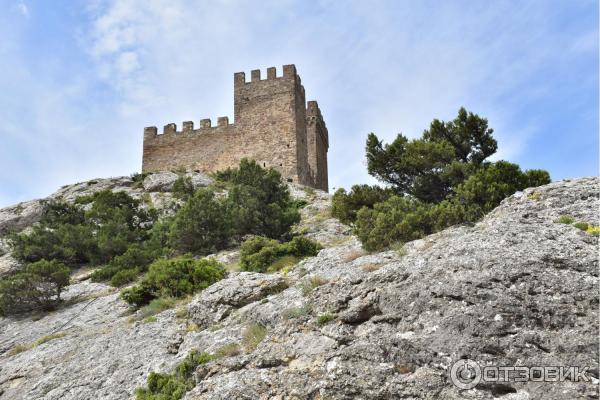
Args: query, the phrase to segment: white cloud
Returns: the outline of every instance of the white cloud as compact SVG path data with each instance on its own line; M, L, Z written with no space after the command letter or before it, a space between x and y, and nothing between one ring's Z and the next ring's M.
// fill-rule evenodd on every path
M26 17L29 17L29 10L27 6L24 1L23 2L22 0L17 3L17 7L21 14Z

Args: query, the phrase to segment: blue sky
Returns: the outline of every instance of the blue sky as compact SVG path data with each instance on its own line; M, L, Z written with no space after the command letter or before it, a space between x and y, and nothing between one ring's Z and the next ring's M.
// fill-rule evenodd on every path
M399 132L417 138L433 118L452 119L461 105L487 118L500 144L496 159L506 159L528 168L547 168L554 179L598 175L598 2L590 0L488 1L346 1L266 0L260 1L112 0L0 0L0 181L0 206L47 195L63 185L97 177L128 175L140 169L143 127L220 116L233 116L233 72L253 69L295 63L310 99L318 100L330 132L329 168L332 188L372 181L365 171L364 144L367 133L373 131L388 142Z

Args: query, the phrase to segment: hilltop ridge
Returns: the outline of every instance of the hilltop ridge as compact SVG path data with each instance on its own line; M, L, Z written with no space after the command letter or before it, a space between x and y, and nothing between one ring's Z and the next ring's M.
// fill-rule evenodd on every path
M0 319L0 399L130 399L152 371L170 372L193 350L226 353L196 369L193 386L184 399L375 399L398 398L548 399L595 398L598 392L598 239L574 226L557 222L562 215L599 226L599 179L595 177L561 181L515 193L477 224L456 226L404 245L401 249L366 253L349 227L330 217L330 196L324 192L290 184L292 196L308 201L296 230L321 242L324 247L317 256L308 258L285 271L267 274L231 270L226 278L193 297L147 319L139 311L133 315L115 287L89 281L89 270L77 272L64 294L65 304L55 311L42 315ZM461 358L501 365L566 365L590 366L591 382L483 384L463 392L449 382L449 367ZM64 187L49 197L68 201L103 189L124 190L168 213L176 174L158 173L138 182L126 177L96 180ZM44 200L36 200L0 210L0 235L32 226L43 212ZM18 267L4 241L0 265L6 271ZM257 343L247 343L247 329L255 323L266 328ZM239 250L231 249L211 256L233 266ZM196 187L207 185L211 179L196 173L191 176Z

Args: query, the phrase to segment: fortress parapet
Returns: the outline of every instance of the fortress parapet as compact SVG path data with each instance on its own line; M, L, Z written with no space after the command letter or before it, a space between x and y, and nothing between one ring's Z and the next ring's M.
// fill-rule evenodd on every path
M316 100L306 103L304 87L294 65L283 65L281 77L274 66L266 69L266 78L261 77L261 71L257 69L250 72L250 80L246 82L246 74L242 72L234 73L234 119L232 124L227 116L217 118L217 126L212 126L211 119L201 119L196 130L193 121L184 121L180 132L175 123L166 124L160 134L155 126L144 128L143 172L184 168L197 171L210 172L236 166L243 157L254 159L263 166L276 168L287 181L299 183L327 190L327 151L329 144L327 129Z

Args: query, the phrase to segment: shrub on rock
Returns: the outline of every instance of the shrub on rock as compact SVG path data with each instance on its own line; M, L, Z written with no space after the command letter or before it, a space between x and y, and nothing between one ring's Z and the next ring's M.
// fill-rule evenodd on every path
M57 261L40 260L34 263L27 265L25 269L15 273L0 281L0 312L4 315L16 314L36 310L49 310L54 308L61 300L60 296L63 289L69 282L69 268Z
M230 241L233 229L231 216L224 200L215 197L214 193L207 189L199 189L194 194L182 207L178 212L171 227L169 241L170 246L181 253L191 252L202 255L206 255L226 247Z
M241 257L240 265L244 271L263 272L269 271L273 265L277 265L277 261L291 256L297 261L302 258L310 256L315 256L322 247L316 242L305 237L298 236L285 243L281 243L276 240L258 236L248 239L242 244L240 253Z
M187 255L171 259L160 259L151 264L147 273L139 284L122 292L123 299L129 303L138 306L145 305L153 299L161 297L171 297L176 298L185 296L201 290L222 279L225 275L225 269L220 263L213 259L195 259Z

